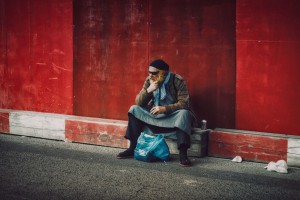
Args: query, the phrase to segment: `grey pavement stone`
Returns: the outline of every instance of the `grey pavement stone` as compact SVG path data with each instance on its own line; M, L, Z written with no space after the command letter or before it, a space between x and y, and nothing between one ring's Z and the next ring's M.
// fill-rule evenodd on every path
M178 155L172 155L171 161L165 162L146 163L132 159L116 160L116 155L122 149L82 144L19 136L0 134L0 199L290 199L300 199L300 168L289 168L289 174L281 174L264 170L266 164L250 162L235 163L228 159L224 159L208 157L201 158L191 157L193 166L188 168L179 167Z

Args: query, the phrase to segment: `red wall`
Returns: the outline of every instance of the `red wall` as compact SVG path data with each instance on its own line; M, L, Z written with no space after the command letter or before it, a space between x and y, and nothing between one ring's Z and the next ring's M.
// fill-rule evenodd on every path
M300 22L299 18L300 2L296 0L266 0L262 1L240 0L237 3L237 82L236 97L236 128L240 129L257 131L299 135L300 106L299 102L300 96L300 69L299 65L300 45Z
M210 128L217 127L234 128L235 124L235 1L204 1L192 0L188 1L176 0L145 0L141 1L135 0L114 1L76 0L74 4L74 22L75 26L74 41L74 114L81 115L117 119L127 119L127 111L134 102L135 96L141 88L147 73L149 61L156 58L163 58L170 64L171 70L180 74L184 77L190 90L193 105L200 119L207 119Z
M127 112L130 105L134 103L136 93L140 88L146 74L145 67L148 61L148 41L147 14L148 6L147 1L137 1L141 3L133 1L120 1L76 0L74 3L74 22L75 26L74 39L74 114L78 115L116 119L127 119Z
M191 95L193 105L200 119L208 119L209 128L229 128L300 135L297 125L300 118L300 87L298 59L300 52L300 26L299 15L300 5L298 1L269 0L259 1L241 0L197 1L167 0L163 1L157 0L53 0L49 1L31 0L1 0L0 8L0 108L27 110L117 119L127 119L127 110L134 102L135 96L140 89L147 74L148 62L155 58L163 58L170 64L171 70L180 74L186 79Z
M53 0L49 1L31 0L1 0L0 3L0 53L0 107L12 109L28 110L57 113L71 114L73 109L72 103L73 99L73 82L72 78L73 70L72 62L73 58L72 42L72 18L73 14L72 5L72 0Z

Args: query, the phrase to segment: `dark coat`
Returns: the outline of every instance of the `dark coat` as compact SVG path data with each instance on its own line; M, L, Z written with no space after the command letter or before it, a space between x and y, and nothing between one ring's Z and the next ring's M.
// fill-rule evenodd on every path
M188 90L186 84L184 80L181 76L177 74L171 73L171 76L169 82L166 87L166 90L170 91L171 94L175 100L175 102L176 103L165 106L166 110L165 114L169 114L177 110L182 109L190 110L193 113L190 102L190 98ZM146 89L150 86L150 82L149 77L147 77L144 83L143 87L136 97L136 104L142 107L146 107L151 105L151 102L153 102L153 93L148 93Z

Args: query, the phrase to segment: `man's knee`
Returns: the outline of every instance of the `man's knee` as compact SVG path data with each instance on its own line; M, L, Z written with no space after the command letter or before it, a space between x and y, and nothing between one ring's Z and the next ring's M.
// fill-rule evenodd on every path
M129 109L128 113L129 113L138 109L139 108L141 107L137 105L132 105Z

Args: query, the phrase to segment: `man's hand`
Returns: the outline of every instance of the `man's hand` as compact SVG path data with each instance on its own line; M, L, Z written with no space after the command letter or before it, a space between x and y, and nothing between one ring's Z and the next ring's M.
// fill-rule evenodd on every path
M153 107L150 111L150 113L155 115L163 113L167 110L166 109L164 106L157 106Z
M147 89L147 92L150 93L151 93L156 90L159 86L157 81L150 80L150 85Z

